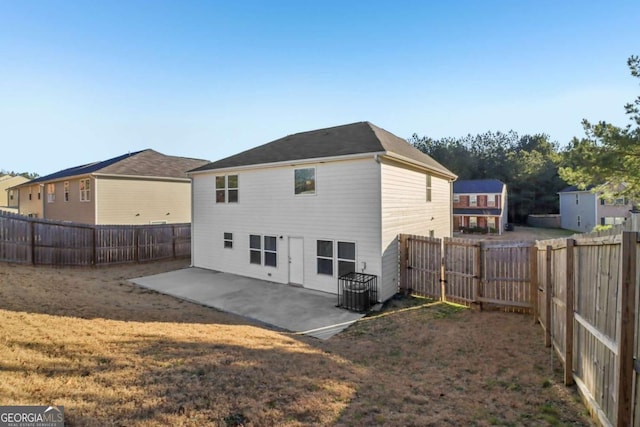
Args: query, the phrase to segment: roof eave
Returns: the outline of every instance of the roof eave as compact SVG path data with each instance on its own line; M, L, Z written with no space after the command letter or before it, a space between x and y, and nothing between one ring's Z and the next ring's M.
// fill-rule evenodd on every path
M440 169L436 168L422 162L403 156L396 153L388 151L384 153L384 156L399 162L407 164L425 170L449 180L452 182L456 180L459 177L449 171L449 173Z

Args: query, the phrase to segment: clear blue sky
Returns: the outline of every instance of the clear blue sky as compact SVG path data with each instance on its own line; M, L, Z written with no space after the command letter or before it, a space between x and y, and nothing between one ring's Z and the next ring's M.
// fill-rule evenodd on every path
M358 1L308 0L286 1L28 1L0 0L0 169L46 173L150 147L166 154L215 160L292 133L365 120L406 138L415 133L436 138L514 129L520 134L544 132L564 146L573 136L582 136L581 119L607 120L619 125L628 124L622 106L636 97L640 89L625 65L630 54L640 54L640 1Z

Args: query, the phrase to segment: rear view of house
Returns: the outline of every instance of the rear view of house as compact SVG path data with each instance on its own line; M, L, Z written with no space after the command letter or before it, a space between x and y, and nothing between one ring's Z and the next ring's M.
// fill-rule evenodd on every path
M608 199L600 194L593 191L594 185L582 190L575 186L571 186L559 191L561 223L561 228L582 232L591 232L596 225L613 225L623 223L631 214L633 207L633 203L627 199L623 198Z
M451 186L456 175L400 138L368 122L352 124L294 134L193 170L192 265L282 283L289 283L336 294L338 277L349 272L360 272L377 276L379 300L386 300L398 291L398 258L397 237L399 232L444 237L451 235Z
M15 176L7 175L2 175L0 178L0 200L0 210L9 211L7 212L17 213L19 204L18 197L18 193L15 187L25 182L29 181L29 179L19 175Z
M209 163L205 160L170 156L149 149L122 155L111 159L70 168L26 182L14 188L19 194L19 213L33 217L95 225L104 224L124 224L185 223L191 220L191 198L190 181L185 171Z
M455 182L453 188L454 227L456 231L467 229L484 229L491 233L502 233L508 221L507 187L501 181L494 179L484 180L460 180Z

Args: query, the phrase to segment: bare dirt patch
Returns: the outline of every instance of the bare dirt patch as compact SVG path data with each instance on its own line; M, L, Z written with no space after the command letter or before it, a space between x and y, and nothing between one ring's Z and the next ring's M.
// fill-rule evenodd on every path
M384 314L369 317L327 341L267 330L242 318L132 286L126 279L186 267L186 261L100 268L53 268L0 264L0 404L63 404L68 425L126 425L149 426L171 425L216 426L249 425L404 425L591 425L573 389L562 386L557 363L542 345L542 330L527 316L496 312L477 312L418 299L393 300Z

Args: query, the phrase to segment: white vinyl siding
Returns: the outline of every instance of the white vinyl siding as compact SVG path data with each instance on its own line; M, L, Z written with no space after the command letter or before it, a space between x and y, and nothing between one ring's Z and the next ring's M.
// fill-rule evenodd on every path
M451 237L452 218L451 203L451 182L432 174L431 183L431 202L425 202L426 183L425 172L385 160L381 165L381 224L382 234L381 249L383 257L382 276L379 280L380 296L383 301L397 293L398 281L398 249L397 236L401 233L428 236L432 230L436 238Z
M228 172L238 175L242 193L242 203L230 204L215 203L215 176L221 173L201 173L193 176L193 251L192 258L194 266L283 283L289 283L288 237L304 237L304 287L333 293L337 291L337 264L333 269L333 274L318 274L317 240L355 242L357 249L355 268L369 274L381 276L380 236L380 167L372 157L366 159L328 162L315 164L249 169ZM276 268L249 263L249 234L277 236ZM315 181L323 188L313 197L301 197L294 192L294 169L315 168ZM219 243L214 243L223 232L234 233L234 251L225 250ZM420 198L424 201L424 187ZM332 255L337 257L337 248Z
M599 223L601 215L597 216L596 210L599 203L597 199L596 194L589 191L571 192L560 193L560 202L561 228L581 232L590 232Z

